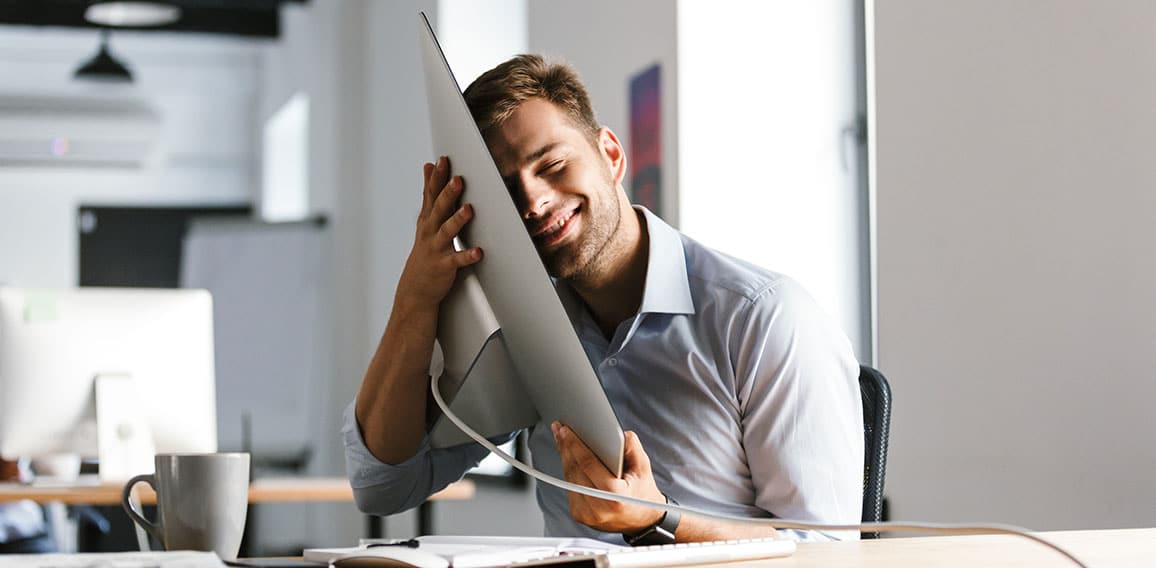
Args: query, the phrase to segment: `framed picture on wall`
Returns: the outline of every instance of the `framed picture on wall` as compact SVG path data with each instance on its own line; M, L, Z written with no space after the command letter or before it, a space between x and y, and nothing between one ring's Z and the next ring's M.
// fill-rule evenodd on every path
M662 147L660 82L661 76L660 65L656 63L634 75L629 81L629 108L630 124L629 161L631 172L629 191L632 202L646 207L661 217L662 197L661 170Z

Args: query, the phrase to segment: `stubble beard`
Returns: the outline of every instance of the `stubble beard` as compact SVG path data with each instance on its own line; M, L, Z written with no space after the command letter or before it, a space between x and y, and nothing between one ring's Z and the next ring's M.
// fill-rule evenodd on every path
M550 276L569 281L580 280L593 274L604 255L611 252L610 247L621 226L621 210L607 171L603 184L602 195L606 197L597 210L588 208L584 213L588 226L578 241L569 246L540 254Z

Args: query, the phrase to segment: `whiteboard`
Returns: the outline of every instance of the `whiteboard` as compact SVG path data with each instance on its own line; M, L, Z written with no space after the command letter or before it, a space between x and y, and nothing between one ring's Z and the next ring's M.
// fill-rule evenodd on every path
M307 454L314 424L318 421L321 409L312 404L315 378L321 376L319 299L322 253L323 224L315 222L279 223L213 219L192 221L184 241L180 286L207 289L213 295L217 393L218 434L221 451L244 449L242 418L248 413L251 421L251 450L256 458L289 459Z

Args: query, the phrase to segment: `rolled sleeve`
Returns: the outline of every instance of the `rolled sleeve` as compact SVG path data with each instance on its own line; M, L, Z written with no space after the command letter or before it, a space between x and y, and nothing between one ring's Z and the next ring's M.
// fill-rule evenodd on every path
M368 449L356 419L354 400L345 408L342 432L345 448L346 469L358 508L366 514L389 515L411 509L421 504L431 495L462 478L467 471L477 465L489 452L481 444L471 443L447 448L431 449L428 434L424 437L416 454L400 464L388 464L376 458ZM508 441L515 434L510 434L494 441L497 445Z

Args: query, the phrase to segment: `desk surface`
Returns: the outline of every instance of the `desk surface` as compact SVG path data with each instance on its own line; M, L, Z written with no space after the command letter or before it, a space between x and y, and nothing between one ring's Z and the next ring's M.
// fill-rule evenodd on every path
M287 502L352 502L353 494L347 479L336 477L332 478L271 478L254 480L250 486L249 499L250 503ZM61 502L68 504L109 505L120 505L122 484L68 486L64 487L25 485L3 482L0 486L0 501L32 500L40 503ZM471 499L475 495L476 486L471 480L462 480L431 496L430 501ZM155 503L155 494L147 484L138 484L137 490L142 502L146 504Z
M1066 567L1075 565L1054 551L1027 539L1002 535L922 537L867 540L856 542L810 543L800 544L795 554L789 558L747 563L729 563L721 566L732 568L743 566L764 566L774 568L804 568L837 566L865 568L880 567L898 568L934 566L938 568L1009 567ZM1156 567L1156 528L1142 529L1048 532L1039 534L1069 551L1091 568L1108 567Z

